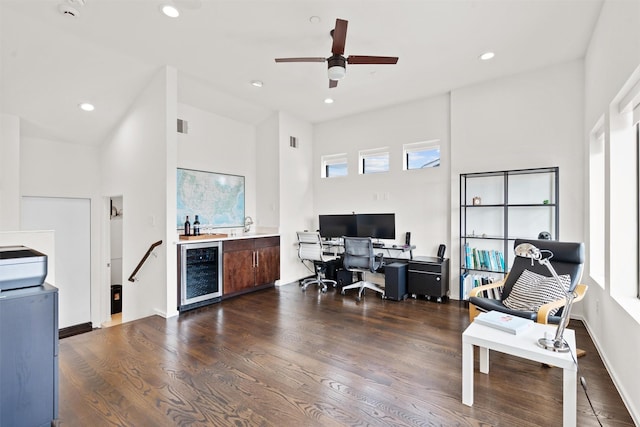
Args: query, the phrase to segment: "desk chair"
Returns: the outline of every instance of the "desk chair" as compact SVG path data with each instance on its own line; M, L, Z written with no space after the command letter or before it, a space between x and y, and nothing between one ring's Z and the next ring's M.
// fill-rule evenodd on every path
M298 255L302 262L309 261L313 263L314 267L315 277L304 279L301 283L302 291L306 291L308 286L314 284L320 287L321 290L324 294L327 290L327 284L336 285L336 281L328 279L322 277L324 266L327 261L335 259L335 257L324 255L321 237L318 232L297 232L298 242L299 246Z
M383 257L382 253L374 254L374 250L372 238L368 237L365 238L349 237L344 236L344 254L343 265L346 270L354 272L362 273L363 280L343 287L341 292L344 296L346 290L358 288L359 291L355 301L360 301L365 289L370 289L380 293L384 299L385 291L373 283L366 281L366 276L367 272L374 273L383 264Z

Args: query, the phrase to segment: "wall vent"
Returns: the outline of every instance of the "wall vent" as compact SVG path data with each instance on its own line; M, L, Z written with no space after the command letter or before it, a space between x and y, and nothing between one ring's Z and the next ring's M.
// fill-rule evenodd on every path
M295 148L299 147L298 146L298 138L293 136L290 136L290 147Z
M186 120L178 119L177 120L177 132L184 134L188 134L188 123Z

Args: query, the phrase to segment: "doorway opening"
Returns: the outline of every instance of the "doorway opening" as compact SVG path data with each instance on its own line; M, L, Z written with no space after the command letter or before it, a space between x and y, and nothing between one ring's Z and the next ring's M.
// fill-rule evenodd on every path
M109 298L110 320L104 323L103 326L108 327L122 323L123 299L123 270L122 265L123 243L123 196L111 196L109 206L110 210L109 215L109 251L110 255L109 264L110 265Z

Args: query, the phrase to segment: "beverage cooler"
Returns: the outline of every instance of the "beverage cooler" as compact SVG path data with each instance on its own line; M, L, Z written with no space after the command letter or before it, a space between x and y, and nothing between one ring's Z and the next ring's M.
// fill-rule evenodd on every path
M178 309L180 312L221 301L222 293L222 251L221 242L199 242L179 245L178 255L179 259L179 274L180 280Z

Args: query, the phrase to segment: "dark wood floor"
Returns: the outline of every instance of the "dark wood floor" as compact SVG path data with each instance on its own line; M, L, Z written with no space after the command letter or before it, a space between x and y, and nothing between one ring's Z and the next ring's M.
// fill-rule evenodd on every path
M412 299L402 302L384 301L371 292L356 304L353 293L343 296L333 290L324 295L311 288L305 294L294 284L232 299L167 320L156 316L60 340L60 426L470 426L541 426L562 425L562 371L492 351L490 375L478 374L476 362L474 407L461 404L461 333L468 324L467 310L455 301L445 304ZM579 361L580 373L587 381L589 395L603 426L630 426L634 425L581 322L572 321L570 327L576 330L578 346L588 351ZM598 426L583 390L578 385L578 426Z

